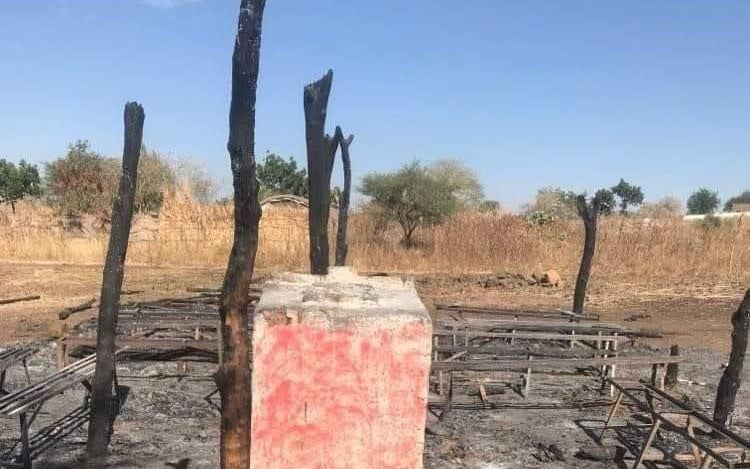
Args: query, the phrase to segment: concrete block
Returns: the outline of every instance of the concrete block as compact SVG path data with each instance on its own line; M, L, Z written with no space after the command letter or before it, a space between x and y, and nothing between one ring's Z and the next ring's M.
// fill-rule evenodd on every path
M432 328L428 312L417 296L413 283L396 278L358 276L345 268L333 268L328 276L284 274L269 281L264 288L254 319L253 361L252 469L308 468L315 469L421 469L428 390Z

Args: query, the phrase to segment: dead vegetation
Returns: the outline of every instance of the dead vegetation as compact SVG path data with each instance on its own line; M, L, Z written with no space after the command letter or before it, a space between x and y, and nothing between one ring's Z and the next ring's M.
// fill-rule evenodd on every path
M542 226L531 226L519 216L472 213L460 213L442 225L419 231L415 243L417 248L406 250L398 245L399 234L395 227L382 227L364 213L354 211L349 224L349 263L361 270L456 273L509 271L524 272L553 267L568 281L577 272L584 233L580 220L561 220ZM600 220L592 280L601 275L626 281L636 278L642 283L662 279L678 283L701 280L741 283L747 281L750 270L750 250L744 248L750 239L750 224L726 223L717 228L671 218L646 222L639 218L611 216ZM141 214L134 219L128 263L144 265L222 266L226 261L232 240L232 204L199 204L184 191L167 197L158 217ZM107 234L95 220L84 219L74 223L61 219L44 204L20 203L14 215L3 207L0 211L0 259L13 261L99 263L103 261ZM269 211L269 231L261 224L258 267L264 269L304 269L309 261L305 229L289 229L291 237L282 243L273 240L284 220L272 217Z

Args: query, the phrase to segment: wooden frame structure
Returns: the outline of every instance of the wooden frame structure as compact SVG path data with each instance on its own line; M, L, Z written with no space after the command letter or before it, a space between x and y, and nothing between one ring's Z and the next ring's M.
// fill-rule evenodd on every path
M750 441L714 421L707 416L693 409L660 388L664 384L658 382L652 374L651 384L642 380L632 386L610 379L604 378L619 391L603 427L601 435L607 430L615 427L612 422L625 397L651 417L650 429L646 439L639 450L632 469L638 469L640 465L649 460L648 453L660 431L666 431L676 434L688 442L691 448L691 453L688 458L680 458L691 461L701 469L705 469L715 462L729 469L750 468ZM702 428L707 432L729 439L734 446L717 448L713 448L696 437L696 428ZM654 404L655 400L667 404L677 410L657 410ZM728 459L726 453L739 453L739 461ZM637 397L638 393L643 394L644 400Z
M199 295L186 298L173 298L150 302L123 305L120 311L116 331L118 345L129 348L121 357L131 360L157 360L192 359L207 360L219 362L221 354L218 333L220 322L218 308L218 293L209 293L203 292ZM70 335L58 341L57 356L58 368L68 365L68 356L92 353L96 342L96 319L91 319L80 323ZM258 293L252 293L247 297L251 304L248 314L252 314L253 305L259 298ZM248 330L252 329L252 323L248 323Z
M19 390L0 397L0 416L11 417L18 417L20 425L21 467L28 469L32 469L32 454L29 435L29 428L39 414L44 404L53 397L79 384L85 387L84 399L81 407L88 415L91 392L91 384L90 380L95 371L96 355L93 354L64 368L36 383ZM117 377L114 373L114 399L119 400ZM11 449L10 454L15 453L15 446ZM116 356L121 352L117 351Z
M5 384L7 369L20 363L23 367L25 376L28 384L31 384L27 363L27 359L38 351L37 345L33 344L27 344L9 348L2 352L0 352L0 396L9 394L5 389Z

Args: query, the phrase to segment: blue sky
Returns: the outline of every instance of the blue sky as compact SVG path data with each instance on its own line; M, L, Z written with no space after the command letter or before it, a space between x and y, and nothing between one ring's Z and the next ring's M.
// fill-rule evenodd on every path
M352 148L355 178L369 171L390 170L411 159L459 158L478 172L489 196L514 209L530 199L539 187L550 185L589 191L616 183L620 176L642 186L650 201L671 194L683 199L701 185L719 190L723 200L750 186L750 1L739 1L416 0L267 0L257 114L257 154L270 150L304 161L303 86L333 67L335 73L328 124L331 131L337 123L356 136ZM122 107L127 100L139 100L146 109L145 143L152 149L197 160L228 187L229 165L226 150L231 54L239 0L2 0L0 12L0 156L44 162L62 154L70 141L87 138L102 154L119 155L122 143Z

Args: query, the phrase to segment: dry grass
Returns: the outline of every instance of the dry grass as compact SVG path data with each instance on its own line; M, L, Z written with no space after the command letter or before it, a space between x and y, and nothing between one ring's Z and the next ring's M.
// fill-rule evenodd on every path
M559 269L563 274L572 275L577 271L583 234L581 222L561 221L542 227L531 227L517 216L505 215L460 214L441 226L419 233L419 248L405 250L398 245L399 233L394 226L381 231L365 214L354 214L350 229L350 262L360 270L461 273L503 270L525 272L539 267ZM699 223L687 223L677 219L666 219L644 224L642 220L612 216L601 220L595 269L601 274L638 281L657 278L744 282L750 278L750 225L747 221L727 222L719 228L707 228ZM158 218L139 214L134 223L128 255L128 263L150 265L224 266L232 240L232 205L201 205L184 195L178 194L168 198ZM91 218L79 220L75 231L44 204L26 202L19 205L14 215L4 208L0 212L0 260L29 261L52 261L81 264L102 263L107 240L106 230L99 229ZM305 269L308 263L307 241L303 230L296 229L280 234L278 227L261 230L258 266L264 269Z

